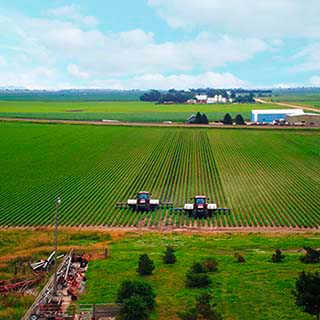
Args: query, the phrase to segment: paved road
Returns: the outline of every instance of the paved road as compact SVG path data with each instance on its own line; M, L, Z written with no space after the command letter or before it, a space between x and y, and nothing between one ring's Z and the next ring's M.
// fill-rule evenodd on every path
M94 121L72 120L62 120L44 119L22 118L10 118L0 117L0 122L26 122L30 123L53 124L85 125L111 126L120 126L143 127L171 127L194 128L201 128L224 129L269 129L278 130L289 129L293 130L302 129L320 129L316 127L309 127L305 126L301 127L291 126L274 126L270 125L260 126L243 126L223 125L219 124L199 125L192 125L181 123L175 123L169 124L159 123L137 122L110 122Z

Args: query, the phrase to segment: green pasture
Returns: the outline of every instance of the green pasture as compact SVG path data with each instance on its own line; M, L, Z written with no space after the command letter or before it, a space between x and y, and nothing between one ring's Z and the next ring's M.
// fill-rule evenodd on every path
M219 235L205 236L191 235L187 236L176 234L167 235L151 234L134 234L114 242L110 246L110 259L92 261L87 272L87 282L85 294L81 298L79 303L110 303L115 302L116 293L121 281L128 279L143 279L153 286L157 294L157 305L151 319L168 320L178 319L176 312L184 310L194 303L194 297L206 289L185 289L185 276L188 269L194 262L200 262L209 257L215 257L219 263L218 272L210 274L213 283L210 289L217 304L217 308L226 320L259 319L263 320L286 319L314 319L309 315L304 313L296 306L291 292L294 288L295 280L301 270L318 270L319 266L303 265L299 260L301 247L306 245L317 246L320 239L319 234L302 236L298 235L281 236L245 235ZM156 267L153 275L145 277L138 276L136 271L139 254L147 253L154 262ZM173 245L176 251L177 263L173 265L165 265L161 260L162 253L167 245ZM284 263L277 264L270 262L272 254L276 248L280 248L286 256ZM236 263L233 257L236 252L244 255L246 262L242 264Z
M57 196L61 196L60 221L61 225L139 226L158 228L163 227L209 228L224 227L318 227L320 223L320 130L207 129L186 128L108 127L99 126L13 123L0 123L0 226L51 225L53 221L54 201ZM230 207L231 214L219 213L208 219L196 220L185 214L164 209L147 213L137 213L115 207L116 202L132 198L139 190L148 190L163 201L172 201L176 207L181 207L195 194L205 194L220 207Z
M274 105L248 104L205 105L189 105L185 104L165 105L161 105L149 102L132 101L128 102L69 102L17 101L0 101L0 117L40 118L49 119L101 120L106 119L124 121L159 122L164 121L169 121L184 122L190 115L199 111L206 113L210 121L215 121L223 119L224 115L228 112L234 117L240 112L246 120L250 118L251 109L278 108Z
M295 103L299 105L307 107L311 107L320 109L320 94L303 94L299 95L298 94L294 94L290 95L278 95L274 96L271 98L264 99L270 101L270 103L275 102L282 102Z

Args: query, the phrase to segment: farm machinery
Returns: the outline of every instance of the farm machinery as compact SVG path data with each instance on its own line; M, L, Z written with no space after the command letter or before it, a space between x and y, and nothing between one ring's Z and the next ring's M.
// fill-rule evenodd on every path
M158 199L155 199L151 198L152 194L147 191L139 191L135 199L128 199L127 202L117 202L116 205L117 208L129 208L133 211L142 212L147 212L156 210L162 208L172 208L174 203L170 202L162 202Z
M185 203L183 208L172 208L173 211L183 211L196 218L202 218L211 217L214 213L218 212L225 213L229 213L231 209L227 208L218 208L216 203L209 203L209 198L203 195L198 195L191 198L192 202L193 203Z
M68 315L67 311L70 304L70 300L73 301L77 300L83 288L85 280L86 280L85 275L90 258L88 254L75 254L72 249L69 254L65 255L63 260L57 270L57 275L56 282L53 274L28 311L22 319L25 320L43 320L47 319L56 320L76 319L75 317Z

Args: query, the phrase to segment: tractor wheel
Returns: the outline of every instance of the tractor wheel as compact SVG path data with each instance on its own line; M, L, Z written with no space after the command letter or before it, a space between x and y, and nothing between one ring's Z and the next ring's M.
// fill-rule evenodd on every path
M81 268L85 268L87 266L88 262L86 260L82 260L80 264Z
M59 291L63 289L63 284L59 283L57 285L57 290L59 290Z

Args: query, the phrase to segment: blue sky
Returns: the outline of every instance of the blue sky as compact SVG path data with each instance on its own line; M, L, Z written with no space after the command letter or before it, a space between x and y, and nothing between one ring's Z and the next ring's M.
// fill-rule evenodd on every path
M79 1L53 0L12 0L0 5L0 87L24 87L32 89L93 88L140 89L157 88L162 89L200 87L274 87L320 86L320 0L314 0L294 0L125 0L101 0Z

